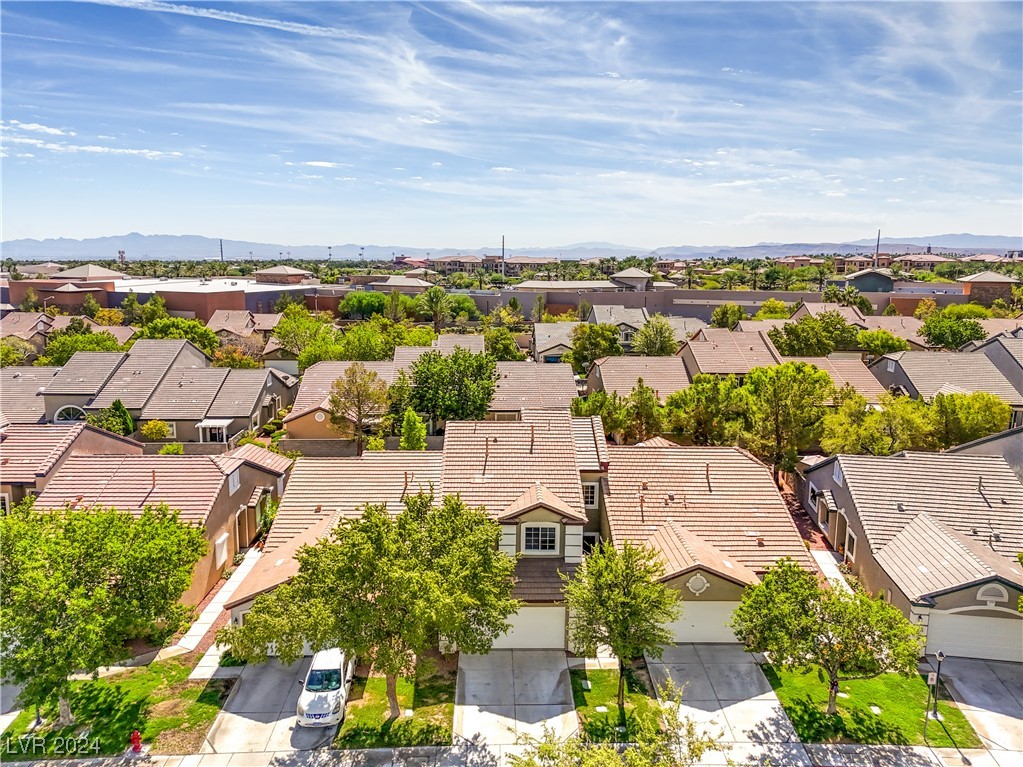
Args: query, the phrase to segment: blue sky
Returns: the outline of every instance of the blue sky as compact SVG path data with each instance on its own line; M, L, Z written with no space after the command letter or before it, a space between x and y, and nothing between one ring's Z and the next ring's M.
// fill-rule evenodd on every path
M423 2L172 3L155 0L118 0L106 3L4 2L2 6L3 238L90 237L128 233L190 234L297 245L355 243L492 249L506 234L510 248L604 241L637 246L835 241L943 232L1018 235L1022 232L1023 3L543 3L515 4Z

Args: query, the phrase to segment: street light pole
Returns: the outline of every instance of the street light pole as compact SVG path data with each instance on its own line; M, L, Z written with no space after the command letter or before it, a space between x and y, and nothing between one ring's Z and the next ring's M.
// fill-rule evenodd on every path
M940 682L941 664L945 657L945 654L939 650L936 654L937 662L938 660L934 690L933 719L939 719L938 704L938 699Z

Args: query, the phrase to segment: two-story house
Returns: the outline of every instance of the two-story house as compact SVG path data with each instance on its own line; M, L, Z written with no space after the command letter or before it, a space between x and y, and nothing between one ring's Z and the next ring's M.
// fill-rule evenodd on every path
M618 328L619 334L619 343L626 352L631 350L633 338L648 321L649 317L646 309L641 307L636 308L613 305L593 305L587 319L589 323L612 325Z

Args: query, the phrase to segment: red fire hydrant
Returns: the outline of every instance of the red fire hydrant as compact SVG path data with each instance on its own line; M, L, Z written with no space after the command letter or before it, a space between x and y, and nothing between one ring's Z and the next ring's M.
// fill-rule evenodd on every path
M130 737L131 744L132 746L131 750L136 753L141 752L142 748L142 742L141 735L140 731L136 729L132 733Z

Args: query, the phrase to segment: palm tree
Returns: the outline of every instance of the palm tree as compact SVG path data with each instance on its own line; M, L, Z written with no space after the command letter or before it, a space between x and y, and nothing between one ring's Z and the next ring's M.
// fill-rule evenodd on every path
M688 263L684 273L687 286L688 289L692 289L693 283L696 278L696 270L694 266Z
M444 289L438 286L433 286L420 295L419 299L421 312L427 315L432 319L434 331L439 333L443 323L451 318L451 299Z
M827 282L831 275L831 271L826 263L825 265L818 265L815 269L815 277L817 284L818 290L823 291Z
M795 281L795 275L792 269L782 269L778 275L778 281L783 290L789 290Z

